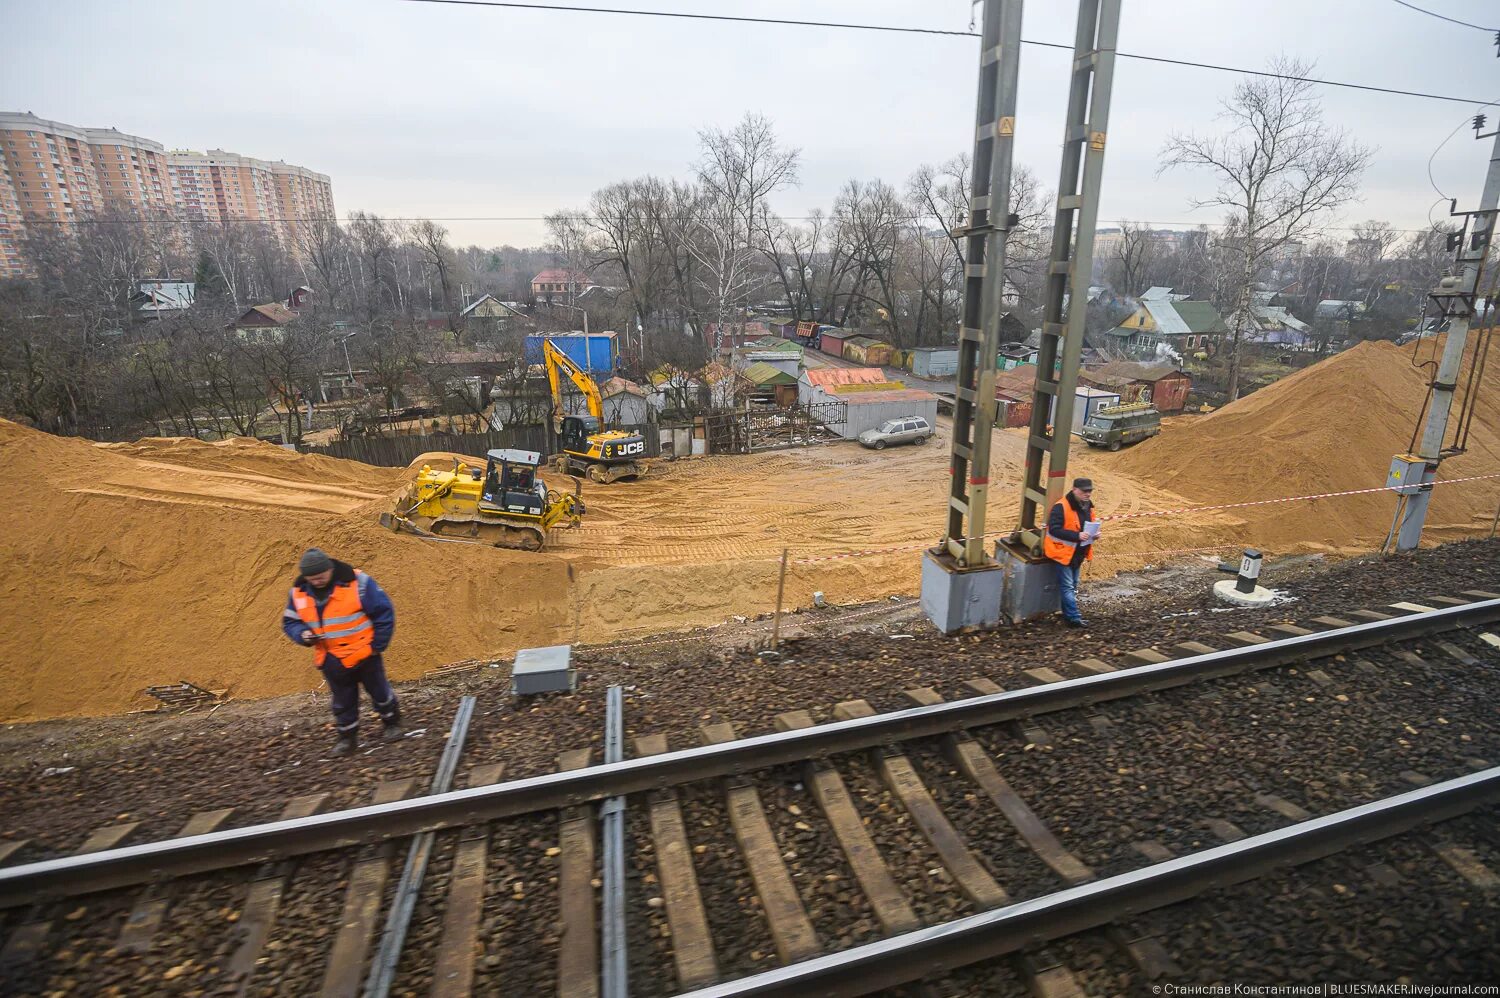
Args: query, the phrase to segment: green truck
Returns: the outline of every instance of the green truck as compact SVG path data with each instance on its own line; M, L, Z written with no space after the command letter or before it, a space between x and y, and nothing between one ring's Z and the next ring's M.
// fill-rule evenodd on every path
M1133 444L1159 434L1161 429L1161 414L1148 402L1139 402L1099 408L1091 414L1081 430L1082 439L1092 447L1106 447L1111 451L1119 451L1121 447Z

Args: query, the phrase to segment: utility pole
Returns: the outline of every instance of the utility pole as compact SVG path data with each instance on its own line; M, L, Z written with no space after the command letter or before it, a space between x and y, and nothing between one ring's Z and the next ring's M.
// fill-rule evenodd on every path
M1093 251L1107 135L1121 0L1080 0L1071 83L1038 356L1024 472L1018 528L997 546L997 554L1005 568L1000 616L1015 623L1057 610L1060 601L1056 566L1042 551L1048 513L1067 490L1072 421L1092 276Z
M985 522L993 425L996 410L995 379L1005 272L1006 235L1013 222L1009 203L1019 67L1023 0L984 0L968 224L958 235L966 237L964 308L959 337L959 364L950 457L950 488L945 535L936 547L923 553L920 603L928 617L944 633L971 628L991 628L998 624L1002 569L985 551Z
M1475 117L1476 138L1494 138L1478 211L1467 213L1473 220L1467 241L1460 237L1456 275L1443 278L1429 297L1449 321L1444 349L1433 382L1428 416L1417 453L1395 456L1387 480L1388 486L1401 490L1397 513L1396 552L1407 551L1418 548L1440 460L1458 451L1444 449L1449 416L1467 344L1470 324L1475 315L1475 299L1495 228L1497 206L1500 206L1500 130L1480 136L1484 116Z

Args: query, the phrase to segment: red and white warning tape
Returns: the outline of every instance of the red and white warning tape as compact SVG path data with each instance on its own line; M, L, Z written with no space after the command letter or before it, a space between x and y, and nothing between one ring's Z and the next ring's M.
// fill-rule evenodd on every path
M1387 492L1400 493L1402 487L1383 486L1370 488L1222 504L1180 507L1174 509L1118 514L1101 517L1100 521L1115 521L1207 511ZM924 549L933 546L931 540L790 560L789 564L804 565ZM685 637L623 641L585 647L589 651L621 650L628 651L656 646L700 643L712 639L715 635L711 632ZM1154 557L1194 553L1210 553L1238 548L1236 542L1216 546L1160 550L1130 551L1132 555ZM834 621L840 622L874 614L891 612L911 606L915 600L907 600L897 604L883 605L839 615ZM1444 485L1485 480L1500 479L1498 473L1435 481L1431 485ZM741 563L747 560L775 563L781 559L774 558L740 559ZM1000 536L1011 530L987 531L986 537Z
M1387 492L1400 494L1402 489L1411 487L1382 486L1369 488L1221 504L1179 507L1173 509L1114 514L1100 517L1100 521L1116 521L1173 515L1185 513L1249 507L1339 497ZM792 559L791 564L802 565L923 549L934 545L929 541L910 543L807 558ZM1500 479L1500 473L1434 481L1432 485L1444 485L1485 480ZM1235 546L1230 544L1218 547L1139 552L1132 553L1159 555L1215 551ZM986 538L1012 533L1010 529L986 532Z
M1184 507L1166 510L1116 514L1098 518L1102 521L1121 520L1170 515L1188 512L1195 512L1237 508L1337 497L1386 492L1400 493L1413 486L1383 486L1370 488L1233 503ZM1500 474L1489 474L1431 482L1434 486L1500 478Z
M720 635L712 630L686 637L615 642L597 645L585 645L580 649L584 652L607 651L613 650L630 651L651 646L703 643ZM877 614L888 614L912 608L919 600L908 598L898 601L889 601L885 604L840 614L813 623L839 624L847 621ZM768 622L761 621L762 626Z

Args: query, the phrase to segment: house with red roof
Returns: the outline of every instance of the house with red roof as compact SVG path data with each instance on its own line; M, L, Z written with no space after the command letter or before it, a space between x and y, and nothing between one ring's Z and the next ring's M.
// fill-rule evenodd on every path
M531 282L531 291L533 295L540 298L577 296L589 288L597 286L584 272L563 268L549 268L535 275Z

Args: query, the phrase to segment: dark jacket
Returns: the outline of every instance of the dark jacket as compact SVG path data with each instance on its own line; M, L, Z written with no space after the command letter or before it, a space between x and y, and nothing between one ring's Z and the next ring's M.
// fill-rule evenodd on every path
M370 619L373 629L373 647L376 654L384 653L393 636L395 624L394 606L387 594L372 577L366 574L360 579L359 592L361 609ZM296 612L289 593L283 616L283 630L289 639L301 645L300 636L307 628ZM330 586L345 584L355 580L356 574L352 566L340 561L333 561L334 568ZM300 589L310 596L317 597L314 590L300 574L293 584L293 589Z
M1086 559L1088 547L1079 543L1083 537L1080 531L1064 529L1064 512L1060 503L1052 505L1049 515L1047 529L1054 537L1078 545L1073 554L1070 567L1077 568ZM1079 515L1080 524L1089 522L1092 506L1090 501L1080 502L1070 489L1063 498Z

